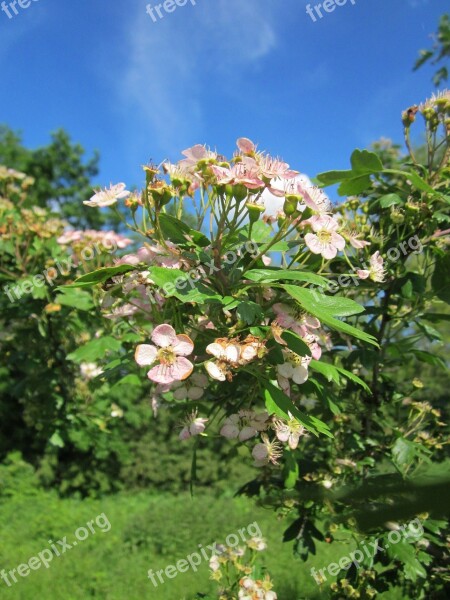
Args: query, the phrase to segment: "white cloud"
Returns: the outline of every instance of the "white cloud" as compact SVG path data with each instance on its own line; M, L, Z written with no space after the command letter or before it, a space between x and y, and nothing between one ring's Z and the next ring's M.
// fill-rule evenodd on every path
M127 34L124 71L123 76L118 79L121 104L127 110L137 110L165 153L170 151L192 141L192 135L202 130L202 99L212 80L224 89L232 81L239 81L250 67L255 67L276 45L276 35L273 24L272 14L274 6L270 0L218 0L212 1L197 0L197 4L177 8L176 13L164 14L164 18L155 22L146 14L143 5L133 18Z

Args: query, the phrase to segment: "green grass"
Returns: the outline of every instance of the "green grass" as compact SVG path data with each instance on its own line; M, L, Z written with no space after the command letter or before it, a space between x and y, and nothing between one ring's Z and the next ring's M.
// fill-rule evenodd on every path
M288 523L280 523L271 511L256 507L246 498L218 498L203 494L192 498L186 494L176 497L167 495L153 496L143 493L132 495L121 494L98 500L59 499L53 494L40 493L34 497L22 498L17 497L1 504L0 519L0 569L12 570L49 546L49 540L67 539L69 543L73 540L75 530L105 512L112 528L104 533L96 526L96 533L51 562L48 570L42 567L23 578L18 576L18 582L9 587L0 579L0 598L14 600L81 600L92 598L110 600L132 600L146 598L158 600L192 600L198 592L206 593L215 591L205 561L196 572L189 570L155 588L147 576L148 569L163 569L197 550L199 544L205 545L224 541L226 536L256 521L270 546L261 556L274 580L280 600L326 599L326 593L320 591L310 574L311 567L321 568L351 551L347 545L318 544L316 556L304 563L293 556L291 544L283 544L281 536Z

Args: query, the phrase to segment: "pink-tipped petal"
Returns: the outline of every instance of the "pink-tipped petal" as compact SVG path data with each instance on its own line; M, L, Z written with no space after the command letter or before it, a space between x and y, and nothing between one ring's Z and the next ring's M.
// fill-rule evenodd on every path
M180 334L176 336L177 341L174 343L173 348L176 354L180 356L187 356L191 354L194 349L194 345L191 339L186 334Z
M137 346L135 353L135 360L139 366L150 366L155 360L157 355L157 351L156 347L152 345L143 344Z
M156 327L153 331L151 335L151 339L156 345L164 348L172 345L176 343L177 339L175 331L172 326L167 324L163 324Z

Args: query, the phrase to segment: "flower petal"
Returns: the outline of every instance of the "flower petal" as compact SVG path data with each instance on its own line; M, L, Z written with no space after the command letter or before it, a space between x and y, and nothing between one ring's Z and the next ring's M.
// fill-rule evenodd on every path
M135 360L139 366L149 366L154 363L157 355L157 349L155 346L147 344L142 344L137 346L135 353Z
M205 367L209 375L214 379L221 381L225 381L226 377L224 372L219 366L217 363L211 361L211 362L206 362Z
M151 335L152 341L158 346L163 347L167 347L172 345L177 342L177 337L175 331L172 326L167 324L163 324L156 327L153 331Z
M191 339L186 334L180 334L176 336L177 341L173 344L173 348L176 354L182 356L187 356L191 354L194 349L194 345Z

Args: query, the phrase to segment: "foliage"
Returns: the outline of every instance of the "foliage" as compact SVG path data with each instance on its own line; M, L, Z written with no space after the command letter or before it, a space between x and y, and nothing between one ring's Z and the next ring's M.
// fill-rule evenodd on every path
M35 180L35 184L30 191L27 198L27 207L35 207L48 208L55 210L63 219L67 219L72 225L83 227L98 227L105 222L105 218L101 215L90 212L83 206L82 201L93 194L91 181L98 173L99 156L97 152L89 159L85 159L85 151L81 145L73 142L67 132L61 129L53 133L49 144L32 150L23 145L21 134L13 131L3 124L0 128L0 164L27 174Z
M448 14L444 14L441 18L439 24L433 47L432 49L420 51L420 56L417 60L414 69L416 70L429 61L431 64L435 65L450 57L450 18ZM448 69L445 65L438 69L433 78L433 81L437 88L442 82L448 81Z

